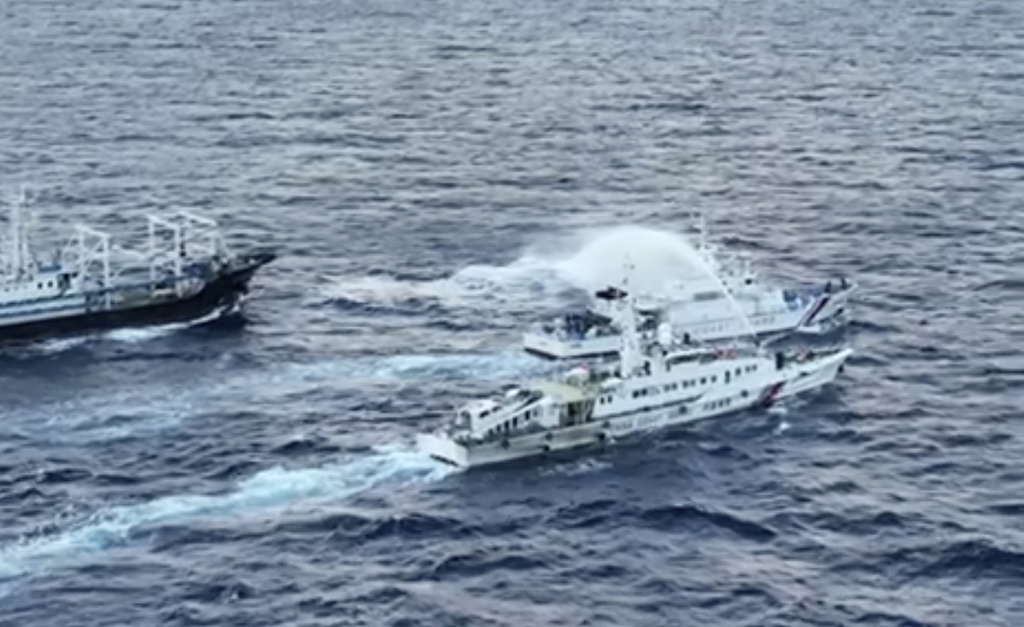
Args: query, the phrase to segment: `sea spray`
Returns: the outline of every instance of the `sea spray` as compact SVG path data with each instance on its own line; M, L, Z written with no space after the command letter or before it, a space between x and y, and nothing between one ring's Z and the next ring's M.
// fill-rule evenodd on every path
M530 247L516 260L503 266L481 264L468 266L448 277L425 281L402 280L385 276L353 276L332 278L323 288L325 298L375 305L394 306L420 301L428 301L450 307L539 307L554 304L571 292L590 292L611 285L622 284L628 259L633 267L629 281L635 288L644 291L660 291L673 281L703 273L695 247L687 237L667 231L638 226L619 226L583 230L565 235L548 237Z

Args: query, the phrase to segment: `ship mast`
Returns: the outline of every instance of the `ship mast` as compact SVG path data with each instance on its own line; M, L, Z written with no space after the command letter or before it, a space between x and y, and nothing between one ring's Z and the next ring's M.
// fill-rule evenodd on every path
M633 265L627 257L625 273L623 279L623 291L618 300L620 326L620 366L622 375L626 377L630 376L639 368L642 357L639 339L639 333L635 307L635 298L630 292L629 277L633 269Z
M18 280L29 274L31 260L28 248L28 241L26 225L21 209L26 202L26 195L23 189L20 198L11 204L9 215L9 225L7 260L8 271L13 279Z
M12 203L9 215L9 243L8 262L10 267L10 271L14 278L18 278L20 267L19 255L20 251L19 233L20 229L20 208L18 203Z

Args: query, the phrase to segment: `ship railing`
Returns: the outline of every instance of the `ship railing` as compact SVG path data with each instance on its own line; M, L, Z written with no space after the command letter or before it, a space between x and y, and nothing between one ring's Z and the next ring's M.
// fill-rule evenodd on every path
M198 262L202 262L222 257L226 259L230 254L220 232L216 221L181 210L169 219L153 215L147 216L148 226L147 254L150 261L150 278L155 281L160 272L169 272L177 280L185 275L185 268Z
M84 225L75 225L74 230L72 251L71 258L66 266L76 268L80 281L84 282L90 278L99 281L105 290L111 286L112 273L111 262L111 235ZM106 293L105 298L106 305L110 306L110 294ZM99 277L95 273L95 267L99 265Z
M220 255L227 256L228 252L215 221L182 211L168 219L148 215L148 237L144 251L114 244L108 233L83 225L76 225L70 242L64 249L61 262L64 267L77 271L83 283L94 282L99 285L99 290L88 290L90 294L104 294L109 307L111 293L128 286L114 286L112 281L132 270L149 273L149 282L136 282L131 288L148 287L153 290L170 280L175 290L180 293L189 290L189 280L194 278L192 269L197 262L205 262ZM119 259L116 266L111 262L115 253ZM129 264L128 259L137 261L138 265Z

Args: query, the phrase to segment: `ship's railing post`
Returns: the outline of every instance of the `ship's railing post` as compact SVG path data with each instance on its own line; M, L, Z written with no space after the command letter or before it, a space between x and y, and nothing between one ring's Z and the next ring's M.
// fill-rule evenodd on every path
M16 279L20 278L21 270L20 254L21 250L20 245L20 201L13 204L10 215L10 227L11 249L10 254L11 258L10 262Z
M17 278L30 276L33 272L29 247L28 222L24 211L29 202L27 190L23 187L19 196L15 201L11 202L9 217L8 251L6 253L7 259L0 259L0 262L5 262L11 275Z
M76 228L77 250L77 258L79 281L85 282L87 270L87 259L85 247L85 234L81 227Z
M165 272L169 269L173 274L173 279L176 293L180 295L182 287L181 283L182 271L185 256L187 252L187 242L183 239L181 226L177 223L157 216L150 215L149 219L151 231L151 249L150 253L151 275L154 281L159 270ZM167 251L168 239L172 250ZM171 238L166 238L169 231Z
M108 309L112 303L112 294L111 290L112 272L111 256L112 248L110 235L83 225L78 225L74 228L76 233L77 263L79 279L85 285L92 269L98 262L102 274L100 278L103 297L102 301Z
M148 216L148 231L147 254L149 262L149 269L150 291L154 291L156 279L156 244L155 240L156 236L156 225L152 216Z
M102 261L104 277L103 283L105 292L105 304L107 309L111 308L112 298L110 275L110 237L106 234L102 234Z
M194 232L196 242L202 241L202 249L209 257L213 257L222 252L226 252L226 247L219 233L219 225L215 220L196 215L190 212L182 210L177 214L189 228L188 232L190 237Z
M175 289L176 293L180 296L181 292L182 259L185 253L184 244L181 235L181 229L175 224L173 233L175 254L174 257L174 267Z

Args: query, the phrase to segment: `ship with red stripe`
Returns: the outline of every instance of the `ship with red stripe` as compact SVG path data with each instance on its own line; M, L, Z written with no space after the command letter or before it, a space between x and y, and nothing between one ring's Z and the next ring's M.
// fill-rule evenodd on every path
M653 334L640 329L635 302L624 290L616 290L614 301L622 324L618 359L573 367L561 377L516 387L494 397L470 401L457 410L449 423L417 437L418 447L433 457L463 469L553 453L557 451L609 443L634 434L682 425L773 404L832 384L853 352L848 347L795 351L772 351L753 343L736 343L729 347L699 344L677 337L669 322L661 322Z
M655 327L661 319L666 319L677 329L697 341L715 342L753 335L763 337L797 333L820 334L839 326L846 320L850 298L856 289L855 283L845 277L802 285L785 285L759 276L748 256L724 252L716 245L709 242L706 225L701 221L690 267L680 270L681 277L669 282L660 293L640 293L636 295L636 305L643 325ZM591 306L584 311L568 313L556 319L535 324L522 335L523 348L528 352L549 359L576 359L615 355L618 348L621 323L616 316L617 287L610 287L593 292Z

